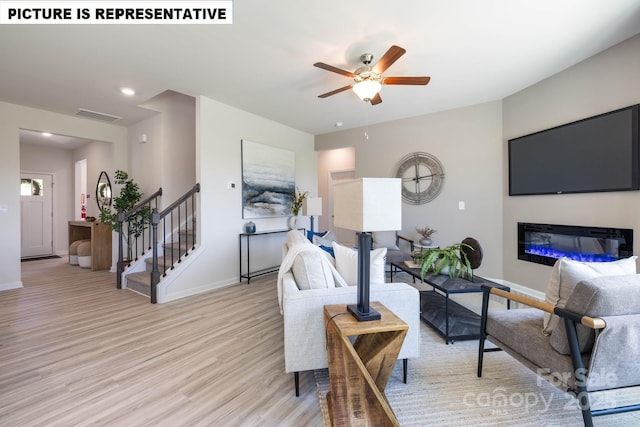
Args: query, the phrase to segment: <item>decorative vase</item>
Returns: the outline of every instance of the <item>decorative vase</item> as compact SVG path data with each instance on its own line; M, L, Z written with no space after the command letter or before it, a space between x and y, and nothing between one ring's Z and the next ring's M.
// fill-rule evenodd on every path
M432 243L432 239L430 238L421 238L419 241L420 245L425 246L430 246Z
M292 230L296 228L297 220L297 216L289 216L287 220L287 225L290 230Z
M250 234L252 234L256 232L256 224L251 221L245 224L245 233Z

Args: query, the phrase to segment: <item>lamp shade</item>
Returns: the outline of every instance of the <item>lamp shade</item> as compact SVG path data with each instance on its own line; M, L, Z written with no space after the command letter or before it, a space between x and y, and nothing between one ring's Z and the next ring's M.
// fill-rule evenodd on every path
M401 178L360 178L358 179L341 182L334 185L333 193L334 207L334 226L362 232L401 230L402 226L402 211Z
M302 209L303 215L308 216L322 216L322 197L316 197L314 198L310 197L306 197L303 202Z

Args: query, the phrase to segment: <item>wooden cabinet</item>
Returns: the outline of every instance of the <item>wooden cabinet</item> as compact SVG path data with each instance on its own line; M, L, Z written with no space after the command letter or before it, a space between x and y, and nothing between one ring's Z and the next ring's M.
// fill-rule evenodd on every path
M87 221L68 221L68 239L69 244L79 240L87 239L91 240L91 270L97 270L110 269L112 262L112 230L109 226L98 221L89 222Z
M326 396L333 426L400 426L384 394L384 390L394 367L409 326L379 302L371 302L370 306L381 314L381 319L376 321L358 322L346 309L346 305L329 305L324 308L325 323L327 328L327 345L330 385L330 390ZM348 337L357 337L353 343Z

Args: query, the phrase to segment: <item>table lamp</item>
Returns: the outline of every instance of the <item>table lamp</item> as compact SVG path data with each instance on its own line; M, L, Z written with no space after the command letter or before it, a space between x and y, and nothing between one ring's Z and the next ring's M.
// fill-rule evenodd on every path
M313 233L314 230L314 216L322 216L322 197L308 197L304 199L302 209L303 215L310 216L310 228Z
M334 213L334 226L356 231L358 237L357 304L348 305L347 309L360 321L380 320L380 314L370 307L370 253L372 245L371 232L401 230L402 214L401 178L360 178L335 184L333 191Z

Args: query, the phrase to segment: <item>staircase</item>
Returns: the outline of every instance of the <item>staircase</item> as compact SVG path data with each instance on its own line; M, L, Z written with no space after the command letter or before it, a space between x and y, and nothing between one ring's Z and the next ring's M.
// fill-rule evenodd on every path
M157 302L157 288L163 278L172 270L176 269L187 256L196 249L196 236L194 231L196 223L196 195L200 190L200 185L196 184L193 188L161 212L157 210L157 197L162 194L161 190L126 213L119 214L120 229L118 272L118 288L126 288L149 297L152 304ZM139 220L140 216L145 217L145 231L134 236L121 230L130 230L126 222ZM123 244L125 240L125 233L128 257L133 262L125 262ZM155 203L156 207L151 207L151 203ZM161 233L161 240L157 237Z
M195 242L195 237L192 229L180 231L183 239L179 239L184 243L171 242L162 244L162 253L158 253L158 269L161 275L179 266L183 258L188 256L190 252L195 249L191 246L187 246L186 242ZM125 269L126 288L149 297L151 296L151 274L153 271L153 257L150 251L150 255L141 260L144 265L144 271L132 272L127 274Z

